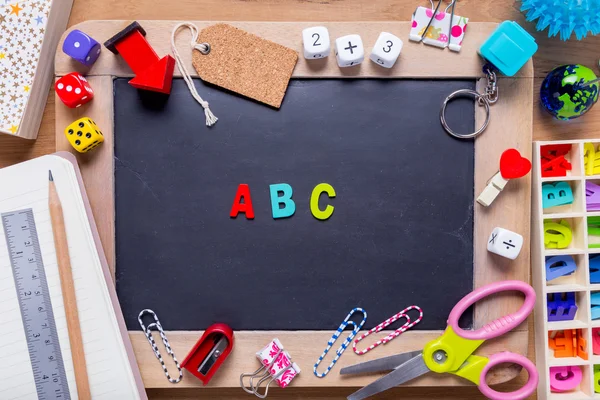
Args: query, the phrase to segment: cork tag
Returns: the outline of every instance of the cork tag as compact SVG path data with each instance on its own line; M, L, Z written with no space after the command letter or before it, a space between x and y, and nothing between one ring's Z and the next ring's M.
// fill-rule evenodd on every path
M196 48L193 52L193 65L201 78L205 81L274 107L279 108L282 102L298 57L297 52L293 50L230 25L221 23L203 29L199 34L197 43L207 43L210 47L208 54L203 54Z

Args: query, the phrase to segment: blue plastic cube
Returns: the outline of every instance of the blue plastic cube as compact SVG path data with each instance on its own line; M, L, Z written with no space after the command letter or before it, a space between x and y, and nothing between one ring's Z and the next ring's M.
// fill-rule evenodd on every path
M93 65L100 55L101 45L91 37L79 30L75 29L70 32L65 39L62 48L64 53L81 63L87 66Z
M538 48L534 38L517 23L513 21L504 21L498 27L482 45L479 50L479 54L492 64L506 76L512 76L516 74L536 52Z

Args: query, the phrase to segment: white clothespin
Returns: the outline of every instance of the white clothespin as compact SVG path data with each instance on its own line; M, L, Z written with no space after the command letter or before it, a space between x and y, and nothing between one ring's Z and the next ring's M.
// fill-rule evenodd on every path
M492 204L492 203L504 188L510 179L516 179L525 176L531 169L531 162L527 159L521 156L518 150L514 149L507 149L502 154L500 160L500 170L488 181L487 185L478 197L477 202L486 207Z
M485 188L477 198L477 202L486 207L490 205L496 198L504 188L508 181L502 177L501 173L499 170L490 180Z

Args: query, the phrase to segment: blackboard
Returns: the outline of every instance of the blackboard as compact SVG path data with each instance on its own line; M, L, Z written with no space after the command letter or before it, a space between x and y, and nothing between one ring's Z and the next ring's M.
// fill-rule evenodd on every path
M474 142L453 139L443 131L438 118L441 101L454 90L476 86L472 80L293 79L280 111L195 81L199 91L220 119L214 127L206 128L201 107L193 100L183 80L175 79L168 99L140 93L121 78L114 81L116 279L119 299L129 330L138 330L137 314L146 307L155 310L166 330L202 330L214 322L225 322L237 330L334 330L353 307L363 307L368 313L367 329L414 303L425 311L425 319L413 329L444 329L449 311L456 302L473 288L473 192ZM269 184L288 183L293 187L296 212L290 219L272 219ZM330 219L321 222L313 217L308 204L313 187L323 181L335 187L336 198L321 197L321 205L330 204L336 208ZM450 126L464 133L474 129L474 102L458 100L447 110ZM228 217L239 183L249 184L255 213L255 220ZM472 315L463 322L469 327Z

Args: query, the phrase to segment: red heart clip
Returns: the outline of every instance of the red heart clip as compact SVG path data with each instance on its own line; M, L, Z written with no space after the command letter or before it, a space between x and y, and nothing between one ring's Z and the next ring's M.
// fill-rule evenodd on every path
M516 179L524 176L531 171L531 162L527 159L521 156L518 150L512 148L508 149L502 153L500 161L500 170L501 174L504 179Z

